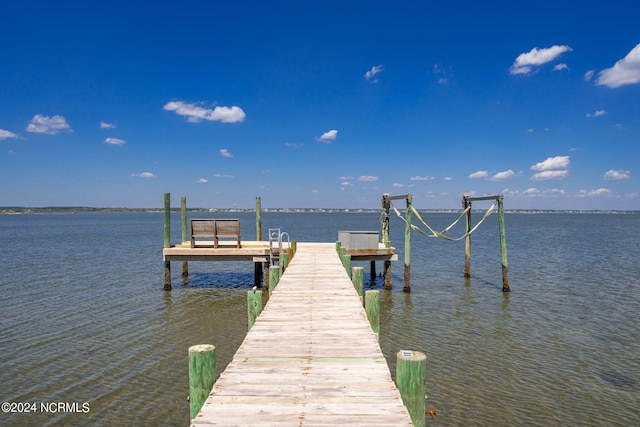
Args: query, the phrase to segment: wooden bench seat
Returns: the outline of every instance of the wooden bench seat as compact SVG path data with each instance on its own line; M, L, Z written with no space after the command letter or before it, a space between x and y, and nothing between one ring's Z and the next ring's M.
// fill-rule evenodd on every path
M191 244L191 248L196 247L196 238L206 238L213 239L215 235L215 220L211 219L190 219L191 229L191 236L190 240Z
M240 249L241 245L240 230L239 219L215 219L214 248L218 248L218 238L236 238L236 247Z
M219 238L236 238L236 247L240 249L241 245L239 219L191 219L191 235L190 244L191 248L203 245L196 243L196 238L201 238L213 239L213 247L216 248L219 246Z

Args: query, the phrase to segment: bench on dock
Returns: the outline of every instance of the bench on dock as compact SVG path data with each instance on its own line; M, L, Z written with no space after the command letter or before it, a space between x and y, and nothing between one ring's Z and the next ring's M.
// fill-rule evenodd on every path
M236 238L236 247L240 248L241 245L239 219L191 219L191 248L203 245L196 243L196 238L206 238L213 239L213 247L216 248L219 246L219 238Z
M241 245L240 230L239 219L216 219L214 227L215 228L214 239L214 248L218 248L218 238L236 238L236 247L240 249Z

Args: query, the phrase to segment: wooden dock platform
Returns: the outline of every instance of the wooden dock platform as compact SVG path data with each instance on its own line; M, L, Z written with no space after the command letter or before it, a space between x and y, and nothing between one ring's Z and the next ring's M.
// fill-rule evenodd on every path
M411 418L392 379L385 359L368 321L360 299L336 252L334 243L298 243L296 254L283 275L265 307L224 372L220 375L200 412L192 421L193 426L412 426Z

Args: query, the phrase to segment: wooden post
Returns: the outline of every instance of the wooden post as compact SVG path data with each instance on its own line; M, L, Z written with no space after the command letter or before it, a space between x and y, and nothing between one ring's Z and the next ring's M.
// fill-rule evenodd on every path
M392 274L391 261L384 261L384 288L388 290L392 290Z
M408 194L406 197L406 219L405 236L404 271L404 283L403 292L410 292L411 288L410 271L411 245L411 220L412 216L411 209L412 199L412 195Z
M182 242L186 242L189 238L187 227L187 216L186 201L186 197L181 197L181 212L182 234ZM183 260L182 267L182 277L188 277L188 262Z
M248 330L250 330L254 324L257 318L260 314L262 310L263 306L262 301L262 290L251 290L247 292L247 299L248 321Z
M206 400L215 382L216 368L215 346L208 344L191 346L188 351L189 359L189 390L190 412L190 421L195 418Z
M364 267L352 267L352 281L357 293L363 303L363 296L364 274Z
M508 274L507 252L505 230L504 217L503 200L503 196L499 196L498 201L499 226L500 234L501 258L502 269L503 289L502 287L503 292L510 292L510 288Z
M256 197L256 240L258 241L262 241L262 232L261 213L261 199L260 197Z
M346 255L346 251L345 249L344 262L344 266L345 270L350 278L351 278L352 269L351 266L351 257L350 255Z
M387 194L383 194L382 203L382 207L384 210L384 215L382 225L382 241L386 248L391 247L391 243L389 237L389 222L390 202Z
M259 261L255 262L254 260L254 286L258 287L262 287L263 270L262 269L262 261Z
M379 338L380 326L380 309L379 290L367 290L365 293L365 310L372 329L375 334L377 338Z
M425 426L425 401L426 355L420 352L402 350L397 353L396 376L396 382L402 398L403 402L409 413L412 421L415 426Z
M376 276L376 264L375 260L371 260L370 263L370 273L371 281L374 281Z
M280 273L280 275L284 274L285 271L288 265L288 254L287 252L283 250L279 255Z
M384 210L383 224L382 229L382 241L386 248L390 248L391 244L389 236L389 224L390 202L388 198L389 194L383 194L382 202L382 206ZM384 273L384 288L388 290L392 289L392 280L391 265L391 261L384 261L383 269Z
M293 255L294 257L297 251L297 241L293 240L295 241L291 241L291 255L293 259Z
M470 235L467 235L465 239L465 258L464 273L464 277L468 278L472 276L470 276L470 264L471 248ZM466 233L469 233L471 229L471 201L469 201L463 196L463 209L470 208L466 215Z
M164 196L164 248L168 248L171 247L170 238L170 224L171 220L170 203L170 193L165 193ZM164 290L171 290L171 274L170 261L166 260L164 262Z
M269 269L269 294L270 296L277 285L280 277L280 270L278 266L270 266Z

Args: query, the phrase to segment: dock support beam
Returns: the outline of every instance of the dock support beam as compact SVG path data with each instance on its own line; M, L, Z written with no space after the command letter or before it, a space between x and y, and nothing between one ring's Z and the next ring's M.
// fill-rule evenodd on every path
M216 368L215 346L209 344L193 345L188 349L189 359L189 390L190 412L190 421L196 417L207 398L215 382Z
M170 197L170 193L165 193L164 196L164 248L168 248L171 247L170 240L170 228L171 216ZM170 261L164 260L164 290L171 290L171 272Z
M426 373L426 355L420 352L402 350L397 353L396 376L396 382L402 398L403 402L409 413L412 421L415 426L425 426L425 403L426 389L425 385Z

